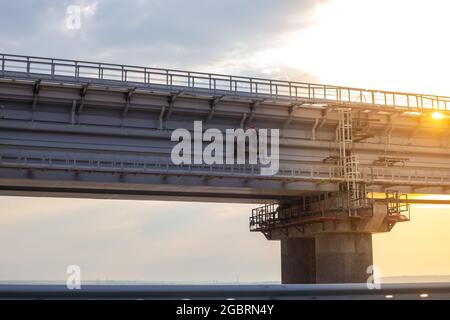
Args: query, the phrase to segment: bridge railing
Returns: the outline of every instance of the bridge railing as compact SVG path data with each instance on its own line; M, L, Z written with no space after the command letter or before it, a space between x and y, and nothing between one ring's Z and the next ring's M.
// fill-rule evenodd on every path
M413 109L450 110L450 97L442 96L385 91L288 81L187 71L93 62L6 54L0 54L0 62L1 68L0 77L43 79L80 82L119 83L139 87L158 87L173 90L202 91L218 95L241 95L264 99L284 99L301 102L322 103L334 103L348 105L355 104L382 107L392 107Z
M281 167L279 171L273 176L261 176L260 171L261 167L257 165L190 165L186 164L176 165L170 162L164 161L139 160L135 161L103 159L77 159L68 157L64 158L0 154L0 167L9 167L29 169L38 169L88 171L97 171L119 173L169 174L203 176L210 176L244 178L274 179L286 181L311 181L335 183L346 181L341 175L342 167L337 165L311 164L300 164L292 168ZM360 166L361 177L358 181L376 185L380 184L393 185L407 185L446 186L450 185L450 168L430 168L367 166Z
M137 173L170 174L184 175L232 177L243 178L248 177L266 179L293 179L313 181L320 181L339 182L344 180L339 175L340 170L336 166L322 165L309 165L299 166L295 168L281 168L274 176L261 176L261 166L257 165L251 165L237 164L233 165L221 164L208 165L204 164L174 164L170 162L154 160L152 161L136 161L101 159L79 159L67 157L65 158L16 155L0 154L0 167L7 167L37 169L88 171L97 171L119 173Z
M362 180L377 184L376 183L378 182L401 185L444 185L449 184L450 178L450 169L442 168L423 168L401 167L391 166L387 167L377 166L372 166L368 167L360 167Z

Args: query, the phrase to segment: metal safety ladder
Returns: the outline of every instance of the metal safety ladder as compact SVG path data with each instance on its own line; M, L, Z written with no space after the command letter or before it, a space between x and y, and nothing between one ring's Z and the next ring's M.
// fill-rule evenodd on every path
M346 205L348 209L348 213L350 217L358 217L358 213L357 209L364 207L367 203L366 193L364 184L360 182L361 176L359 169L359 162L357 156L352 154L353 134L352 110L343 108L338 110L339 122L337 136L339 144L339 163L341 170L341 175L345 178L345 183L341 185L341 189L347 197L346 201Z

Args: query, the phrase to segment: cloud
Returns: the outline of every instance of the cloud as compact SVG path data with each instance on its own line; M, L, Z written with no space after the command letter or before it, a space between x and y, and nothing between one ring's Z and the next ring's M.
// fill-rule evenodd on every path
M98 60L120 63L207 70L210 66L216 71L233 71L237 73L248 72L254 75L265 74L258 69L263 68L267 70L283 66L262 66L250 64L252 55L268 48L276 47L282 35L309 25L308 13L314 6L323 1L305 0L301 1L239 0L217 1L196 0L186 1L181 0L149 1L135 0L124 2L119 0L77 1L61 1L49 0L37 2L28 0L17 2L11 2L3 6L3 12L9 12L8 16L0 18L1 51L33 55ZM82 9L81 30L66 30L65 25L67 5L78 4ZM230 69L229 64L238 66Z

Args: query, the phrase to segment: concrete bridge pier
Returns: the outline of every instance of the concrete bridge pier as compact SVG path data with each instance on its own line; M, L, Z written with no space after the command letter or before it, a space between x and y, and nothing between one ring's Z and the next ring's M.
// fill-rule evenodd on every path
M278 207L270 204L253 210L250 220L250 230L262 232L268 240L281 241L281 276L283 284L346 283L366 283L368 278L372 275L367 273L368 267L373 265L372 240L372 235L377 233L388 232L399 222L409 221L409 205L400 203L400 196L398 192L386 193L386 199L374 199L364 198L350 209L345 204L346 197L338 194L306 196L293 203L281 203Z
M367 272L367 267L373 264L372 248L372 235L369 233L330 233L318 234L310 238L287 238L281 240L281 271L283 284L320 283L365 283L370 275Z

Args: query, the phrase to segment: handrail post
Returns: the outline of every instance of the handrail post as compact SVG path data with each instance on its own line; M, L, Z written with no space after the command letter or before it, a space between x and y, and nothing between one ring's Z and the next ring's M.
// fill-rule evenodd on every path
M98 67L98 79L101 80L101 64L100 64L96 67Z
M2 54L2 70L1 68L2 72L2 77L4 77L5 67L5 56L6 55Z
M54 59L51 59L51 76L53 80L55 73L55 64Z
M74 71L75 75L74 73L75 78L78 78L79 76L79 70L78 61L75 61L75 69Z

